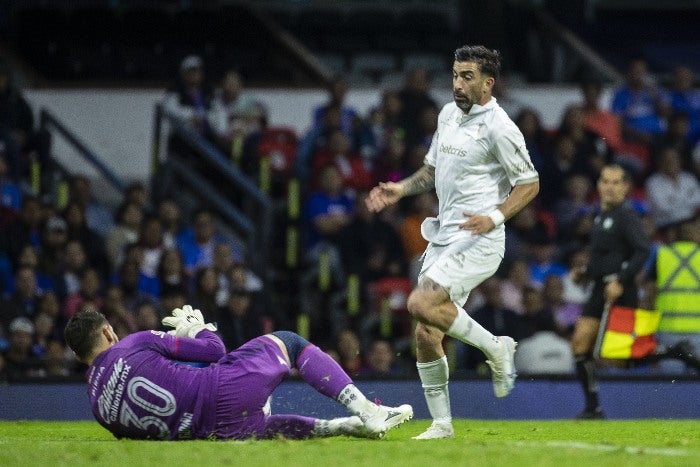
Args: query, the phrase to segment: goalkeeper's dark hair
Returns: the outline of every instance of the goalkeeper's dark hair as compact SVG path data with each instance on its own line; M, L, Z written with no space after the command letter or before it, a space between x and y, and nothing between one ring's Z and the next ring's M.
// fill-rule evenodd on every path
M65 339L67 344L80 360L87 358L99 340L102 326L109 323L105 316L97 310L89 308L80 311L70 318L65 327L64 333Z
M500 53L496 50L489 49L481 45L465 45L455 50L454 56L456 62L476 62L481 73L495 78L498 78L501 66L501 58Z

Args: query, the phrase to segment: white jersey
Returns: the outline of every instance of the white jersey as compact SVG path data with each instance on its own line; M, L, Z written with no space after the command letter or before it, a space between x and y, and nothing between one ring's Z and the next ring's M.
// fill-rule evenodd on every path
M472 234L468 231L459 229L459 225L466 221L465 213L486 215L502 204L508 196L513 186L538 181L538 174L530 159L523 136L519 129L493 97L484 106L474 104L467 115L452 102L445 105L438 116L438 125L424 162L435 168L435 183L439 204L438 218L427 218L422 224L422 233L425 239L434 243L444 245ZM502 225L483 235L495 240L504 238L504 227Z

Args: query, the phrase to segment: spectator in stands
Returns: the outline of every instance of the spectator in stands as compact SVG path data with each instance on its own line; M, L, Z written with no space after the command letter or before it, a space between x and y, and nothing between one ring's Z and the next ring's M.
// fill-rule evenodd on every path
M555 136L551 155L547 159L540 174L540 176L543 181L539 198L542 207L546 209L553 209L556 202L564 196L564 181L570 176L576 174L583 174L589 176L584 162L579 156L577 151L576 142L570 134L566 133L560 133Z
M694 86L693 73L689 67L685 66L678 66L674 68L672 82L670 87L661 91L661 98L666 114L682 113L687 115L689 120L689 125L687 137L689 140L694 141L700 136L700 90Z
M201 267L195 271L191 294L187 302L194 307L201 310L204 316L206 322L216 322L215 313L217 306L216 302L218 290L218 280L216 270L212 267Z
M378 180L385 180L397 182L406 177L406 145L400 132L396 132L387 136L383 148L377 155L374 167L375 178Z
M130 202L139 206L144 213L150 213L151 206L150 205L150 199L147 187L142 181L133 181L127 185L124 194L123 202Z
M215 302L217 307L223 306L227 303L229 291L231 287L231 279L230 275L234 265L234 261L233 252L230 245L226 243L218 243L215 247L213 262L213 270L215 274L217 286ZM245 287L245 283L241 286Z
M589 204L592 193L592 185L589 178L582 174L572 174L564 180L564 195L556 201L553 207L553 212L559 238L565 238L569 236L574 226L576 219L581 211L590 208Z
M41 204L39 199L33 196L24 196L19 217L16 221L5 227L0 230L0 252L4 252L13 269L16 268L20 252L27 243L38 250L42 242L42 227Z
M213 266L213 257L215 246L219 243L226 242L230 243L217 229L213 212L205 207L200 207L194 211L192 216L193 232L192 238L182 238L178 246L181 250L185 267L189 274L193 274L198 269L202 267L209 267ZM236 260L240 260L240 252L232 246Z
M383 134L393 134L397 133L405 138L405 130L401 125L402 101L398 91L393 89L383 91L380 104L383 115Z
M208 117L209 122L216 142L223 152L231 156L233 160L239 160L245 138L253 132L260 129L260 115L259 108L252 96L245 89L243 79L237 69L228 69L224 74L221 80L220 85L215 91Z
M542 289L542 297L547 308L551 311L552 317L556 326L553 330L567 339L571 337L576 322L582 311L582 305L577 303L568 302L565 298L563 281L566 276L548 275L544 281Z
M55 279L60 273L66 246L68 239L67 223L62 217L54 216L47 220L44 226L41 246L39 250L38 267L39 271L51 277L54 282L54 287L56 287Z
M136 331L138 329L135 315L135 311L139 305L148 300L145 296L143 302L134 304L133 311L127 308L127 304L124 299L124 292L121 285L114 284L107 287L105 294L105 300L101 311L105 316L114 329L115 333L121 338ZM122 268L128 267L125 263ZM134 271L135 265L132 269Z
M420 140L422 134L420 117L426 107L431 107L436 108L437 104L430 94L429 89L430 84L429 75L426 69L418 67L410 69L406 74L404 86L399 90L399 98L401 102L401 110L399 126L404 129L406 142L409 147Z
M412 147L419 145L428 148L437 129L438 116L440 109L439 107L431 105L425 105L422 109L418 117L419 124L413 139L407 139L407 146Z
M73 316L85 306L90 305L97 309L102 309L104 302L104 298L102 294L102 283L96 268L87 267L81 272L79 289L67 296L64 302L63 314L66 320Z
M568 135L573 143L575 150L574 160L580 166L580 170L588 176L592 184L598 177L599 173L603 166L611 160L612 156L612 151L606 141L595 133L586 128L583 111L581 107L577 105L569 105L565 110L562 116L557 132L558 135Z
M338 244L345 269L348 274L357 274L361 281L365 285L373 281L386 277L402 277L407 275L407 267L406 256L398 233L391 224L381 219L378 214L371 211L367 208L365 201L368 195L368 191L361 191L355 200L354 215L349 224L343 227L339 234Z
M136 260L126 261L122 264L118 273L113 282L121 291L121 301L124 307L129 313L132 318L139 305L144 302L155 302L156 300L154 296L144 290L143 283L139 280L141 279L140 266Z
M103 238L109 233L114 226L114 220L112 212L109 208L95 199L91 183L88 177L81 174L71 176L69 183L69 201L77 203L83 207L87 226Z
M41 295L54 290L54 284L52 278L38 270L38 256L35 248L28 244L26 244L18 254L16 268L29 267L35 272L38 294ZM14 276L11 273L4 292L6 296L10 294L15 290Z
M81 279L85 270L90 266L89 260L81 243L75 240L71 240L66 243L59 258L60 260L55 273L52 278L55 291L62 303L70 296L79 292L81 287ZM99 285L100 279L99 273L95 270L94 272L98 275L97 279Z
M676 112L669 115L668 120L668 125L666 131L654 139L651 152L652 158L651 171L659 169L659 158L665 148L672 147L677 151L681 158L683 170L693 172L693 165L692 154L693 146L689 135L690 129L690 120L687 113L683 112Z
M34 115L32 109L23 95L22 91L13 83L13 71L9 63L0 57L0 140L4 143L7 162L9 168L8 175L16 182L29 179L29 164L33 157L43 166L47 166L50 141L49 133L34 130Z
M237 348L249 339L272 331L271 326L266 326L265 317L250 292L237 288L231 288L226 305L208 312L215 317L219 332L226 347L229 351ZM205 317L206 312L201 310Z
M530 279L532 284L537 287L541 287L544 283L545 278L549 275L563 276L566 272L566 267L558 259L558 247L554 237L544 230L533 234L526 239L528 247L528 264L530 271Z
M113 271L118 269L121 265L124 259L124 249L127 245L138 241L140 228L144 214L143 210L137 203L125 201L118 206L115 216L116 224L108 233L105 240L107 254Z
M326 113L331 109L334 113L338 108L339 114L339 127L351 144L355 144L355 131L360 118L359 114L355 108L347 104L346 99L348 91L348 82L341 76L335 76L328 82L327 93L328 95L326 103L315 108L313 112L313 118L314 126L321 126L326 118Z
M585 248L581 248L568 254L566 263L567 267L567 274L561 277L563 290L562 291L562 298L564 302L569 304L570 307L579 309L573 312L571 314L580 314L584 305L590 296L591 284L579 280L578 276L573 273L582 269L588 264L589 258L589 251Z
M427 247L428 243L423 237L421 233L421 225L424 219L430 217L435 217L438 212L438 203L436 193L429 192L425 192L412 197L409 201L408 213L403 218L399 228L399 232L406 256L406 260L410 266L411 277L417 280L422 255Z
M141 272L146 276L152 278L156 278L159 264L160 264L162 255L166 248L164 246L161 223L158 217L151 215L147 215L141 224L138 243L142 250L143 254L143 261L141 264Z
M340 360L339 362L342 368L352 377L358 377L364 370L365 365L359 338L355 331L351 329L344 329L339 332L336 342L336 347Z
M160 258L160 262L158 267L157 276L159 283L160 296L161 300L171 291L177 291L186 296L190 283L190 278L185 269L181 251L177 248L169 248L164 251ZM183 305L187 302L183 300ZM176 306L170 309L178 308Z
M533 204L528 204L509 221L506 225L506 246L504 260L506 264L515 260L526 259L529 253L527 240L535 236L548 234L548 228L542 220L538 218L537 211Z
M517 324L519 326L519 340L529 337L540 331L551 331L559 334L560 330L555 319L553 310L545 300L543 289L531 286L526 286L523 290L523 307L524 311L521 322Z
M263 282L248 266L244 261L234 261L228 273L229 281L229 288L238 288L246 290L253 293L263 292Z
M385 339L377 338L372 341L368 348L366 355L365 363L362 367L359 374L361 377L380 378L395 378L406 377L410 375L408 368L402 364L402 362L396 358L396 354L390 341Z
M367 117L363 119L358 119L358 128L356 131L356 145L358 154L363 158L375 164L380 153L385 148L388 135L385 132L385 125L384 110L380 107L374 107L369 110Z
M524 288L531 285L531 276L528 264L524 259L516 259L509 264L506 269L506 275L501 284L501 300L505 308L512 310L520 315L524 314L523 297L523 292Z
M328 139L327 146L315 154L313 158L312 165L314 173L318 173L324 167L328 165L333 165L337 168L343 179L343 184L347 189L354 190L360 190L369 189L374 185L375 181L374 167L372 161L361 157L352 149L351 142L341 130L335 130L329 134Z
M140 303L134 314L134 317L137 330L138 331L158 330L162 328L161 323L161 317L158 308L155 303L149 302Z
M31 377L39 377L43 375L40 357L35 352L33 345L33 339L35 331L34 325L30 319L26 317L17 317L9 324L8 333L9 348L4 352L5 368L8 379L19 379Z
M143 272L145 259L144 250L141 244L137 242L138 243L132 243L126 246L124 252L124 263L130 262L136 265L138 269L137 289L154 299L157 299L160 295L160 284L158 278L154 276L149 276ZM117 276L114 280L120 280Z
M68 239L78 241L83 247L91 265L97 268L99 274L103 281L110 275L111 269L102 237L95 231L88 226L85 214L85 209L83 205L73 200L69 202L63 212L63 216L66 221L68 228Z
M180 62L178 81L173 88L169 89L163 101L163 109L165 114L194 130L200 135L208 138L211 136L210 129L207 119L207 114L211 107L213 93L205 81L204 66L203 60L198 55L189 55ZM178 150L183 148L176 144L170 148Z
M547 135L541 120L541 115L535 108L527 107L520 110L514 121L522 133L533 164L538 171L541 171L545 162L547 151Z
M183 289L166 288L161 296L160 301L160 310L161 314L166 314L176 308L182 308L187 302L187 295Z
M338 237L343 228L351 222L354 209L354 201L346 193L342 175L336 165L329 165L322 168L319 174L319 181L320 189L311 195L306 202L306 215L308 223L307 238L307 244L310 254L321 242L335 245Z
M57 295L52 291L47 291L40 296L37 302L36 309L36 314L45 314L53 318L56 323L62 324L61 305ZM61 335L63 329L57 328L55 330L57 336Z
M331 134L341 129L341 108L336 105L327 107L324 113L324 118L319 124L315 124L301 139L298 146L294 170L298 178L303 182L316 182L312 176L313 172L312 167L314 157L319 152L327 149L329 139Z
M75 361L72 357L72 351L68 350L59 340L50 340L47 344L46 351L42 359L42 366L46 377L51 378L64 378L69 376L73 373L73 369L75 365Z
M183 225L180 208L173 198L165 198L158 203L157 214L161 224L163 239L163 243L166 248L172 248L177 246L179 241L183 241L185 237L191 237L192 234L191 229Z
M601 106L602 82L597 79L587 79L581 82L580 88L583 98L581 106L585 128L595 134L604 141L615 152L619 150L623 140L622 131L622 122L620 116Z
M7 331L8 327L14 318L23 317L32 320L37 310L37 306L40 296L37 288L36 275L35 270L27 266L21 266L15 272L15 290L7 299L2 302L2 307L0 310L0 322Z
M34 326L35 331L33 339L33 350L36 355L40 357L44 356L47 350L49 342L56 337L56 329L59 325L59 322L56 317L41 311L37 311L32 321Z
M659 169L652 174L646 181L645 188L655 226L659 228L692 217L700 207L700 183L694 175L683 170L680 156L675 148L669 147L662 150L659 159Z
M612 100L611 110L622 118L623 137L628 140L650 145L654 136L663 133L664 122L659 113L661 103L655 77L649 72L647 63L644 59L636 58L629 62L625 84L615 90Z

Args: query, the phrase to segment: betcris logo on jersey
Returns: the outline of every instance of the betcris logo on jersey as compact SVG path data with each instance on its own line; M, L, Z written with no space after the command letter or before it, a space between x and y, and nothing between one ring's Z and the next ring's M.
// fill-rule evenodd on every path
M458 156L459 157L465 157L469 154L465 149L455 146L447 145L443 143L440 147L440 152L445 154Z

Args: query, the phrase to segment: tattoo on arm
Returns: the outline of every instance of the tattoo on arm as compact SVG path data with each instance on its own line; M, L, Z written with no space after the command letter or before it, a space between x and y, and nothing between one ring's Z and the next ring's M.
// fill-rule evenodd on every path
M404 188L404 196L409 196L428 191L435 188L435 168L429 165L425 165L413 174L402 181L402 184Z

